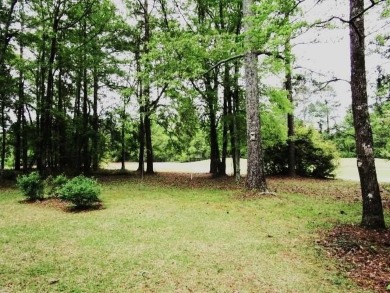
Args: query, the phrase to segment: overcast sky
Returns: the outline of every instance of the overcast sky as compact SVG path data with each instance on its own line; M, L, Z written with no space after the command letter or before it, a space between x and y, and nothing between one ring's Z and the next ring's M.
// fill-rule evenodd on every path
M293 41L297 44L293 49L296 59L295 66L304 67L324 75L316 77L325 81L334 78L344 79L348 81L350 78L349 33L348 26L335 19L333 23L336 28L324 30L324 29L310 31ZM349 1L343 0L325 0L321 5L314 5L318 0L306 0L301 6L305 16L308 21L323 20L328 19L333 16L337 16L344 19L348 19L349 15ZM389 29L389 27L383 27L384 21L380 19L381 8L379 6L369 11L366 17L366 30L367 38L366 43L368 44L374 40L376 35L384 29ZM350 86L346 81L341 81L330 85L336 90L336 98L341 104L339 111L340 120L344 115L351 102ZM376 77L376 67L387 62L378 56L378 54L368 54L372 47L367 46L367 74L369 86L369 94L373 97ZM112 0L124 15L122 0ZM321 93L312 98L321 99ZM366 7L371 3L366 0ZM315 39L317 43L310 43ZM389 62L386 67L389 68Z
M336 77L341 79L350 80L349 32L348 27L336 19L333 23L338 29L321 30L317 32L311 32L297 39L296 42L307 42L316 39L320 42L313 44L298 45L293 49L296 56L296 65L307 67L313 70L321 72L329 78ZM381 7L374 8L367 14L365 19L367 40L366 39L367 51L367 57L366 62L369 87L369 93L373 98L375 87L375 82L377 75L376 69L378 65L383 65L388 68L389 63L377 54L370 53L373 47L370 43L375 39L376 35L389 27L383 27L384 23L380 18ZM318 19L328 19L333 16L337 16L348 20L349 10L348 1L325 0L322 5L313 6L313 1L309 0L302 6L308 19L312 21ZM345 113L346 109L351 103L350 85L346 82L341 81L333 84L332 85L336 91L336 98L340 101L342 106L339 110L341 115ZM366 7L370 3L366 1ZM328 79L324 75L324 80Z

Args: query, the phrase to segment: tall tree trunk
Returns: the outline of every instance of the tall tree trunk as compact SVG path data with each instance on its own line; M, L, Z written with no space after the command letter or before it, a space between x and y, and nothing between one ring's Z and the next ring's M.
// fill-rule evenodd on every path
M208 109L209 127L210 156L210 173L214 176L219 176L219 169L221 164L220 157L219 145L218 140L217 121L217 117L216 110L218 102L217 81L217 74L215 73L214 80L214 86L210 83L212 83L210 74L206 75L204 80L205 86L205 92L204 97L206 101Z
M98 112L98 86L99 88L98 79L98 74L97 67L95 64L93 72L93 119L92 126L93 130L92 143L92 167L95 172L98 169L99 165L99 133Z
M5 97L3 93L1 96L1 119L2 137L1 158L1 170L4 170L5 168L6 149L6 132L7 134L6 126L5 107Z
M45 141L44 132L44 122L43 124L45 113L44 115L46 105L45 100L45 94L46 88L45 83L47 71L46 56L46 48L47 36L45 33L42 37L41 48L38 64L39 71L37 75L37 106L36 113L37 119L36 119L38 134L37 132L36 149L36 153L37 169L42 173L46 165L45 156L44 139Z
M285 88L287 92L288 98L291 104L292 109L291 112L287 114L288 138L288 172L290 177L296 177L296 151L294 138L295 134L294 117L294 102L293 98L292 77L292 67L291 54L291 50L290 37L285 44L285 69L286 73Z
M52 154L53 156L52 127L53 121L52 116L52 112L54 89L54 62L56 57L57 51L57 35L59 24L59 8L60 4L58 2L55 7L54 13L53 17L52 34L50 41L50 49L48 63L47 85L47 89L46 94L42 102L42 111L41 128L42 132L41 143L42 161L43 165L41 166L43 169L48 165L53 168Z
M357 157L357 164L359 173L363 203L363 209L361 225L366 228L385 228L385 224L381 197L377 178L374 155L372 129L371 129L368 105L365 60L365 41L364 18L364 0L350 0L350 24L349 22L350 37L351 79L352 103L352 108L355 132L355 136Z
M228 118L229 116L228 126L230 137L231 154L233 163L233 174L235 177L236 173L236 163L235 165L236 157L235 159L236 152L236 148L234 136L235 136L234 128L233 105L233 94L232 92L228 98L227 102Z
M28 141L27 136L28 138L27 131L27 123L25 115L23 115L22 118L22 156L23 168L23 172L26 172L28 168ZM23 112L24 114L24 109Z
M228 145L228 130L231 125L230 121L229 104L228 106L230 100L230 111L231 109L231 97L232 97L230 85L230 68L227 64L225 67L223 85L224 89L223 98L223 130L222 151L221 164L219 170L219 175L226 175L226 162L228 150L227 151Z
M73 169L80 170L82 165L81 158L81 131L82 133L81 126L81 101L82 79L82 70L78 69L76 73L76 93L74 111L73 125L74 129L74 134L73 152L72 156L73 160Z
M24 115L23 110L24 112L24 78L22 70L20 70L19 75L18 93L17 112L16 114L17 118L15 130L15 141L14 152L15 162L14 166L15 170L20 170L21 166L22 141L22 120ZM23 55L23 48L21 45L20 50L20 54L22 58Z
M239 100L240 94L240 89L238 81L239 71L240 70L238 61L237 63L236 61L235 66L234 86L233 101L233 126L235 155L234 153L235 176L236 182L239 182L241 179L240 160L241 158L240 141L239 130L238 117L240 110Z
M66 138L67 140L66 133L66 111L64 105L64 95L63 86L64 88L63 81L63 72L62 59L59 55L59 68L58 75L57 90L58 94L57 117L57 124L58 146L58 165L60 170L64 170L64 169L67 164L67 150L66 143L67 145Z
M326 115L326 132L328 136L330 133L330 121L329 104L328 100L325 100L325 105L326 109L325 107Z
M125 107L124 105L123 113L121 129L121 170L124 171L125 169L125 134L125 114L124 116L125 111Z
M6 17L6 21L3 29L0 35L1 36L0 51L0 66L4 65L5 54L7 50L7 48L12 38L12 35L10 35L9 31L12 21L16 3L17 3L17 0L12 0L10 4L8 12L5 16Z
M144 120L143 122L145 139L146 153L146 160L147 166L146 173L150 174L154 173L153 163L154 159L153 152L152 137L150 113L150 81L146 77L143 88L142 96L143 100L144 112ZM144 0L143 8L144 10L144 51L143 49L144 54L149 54L149 44L151 37L148 0Z
M212 106L209 110L210 130L209 137L210 135L210 172L213 176L217 176L219 174L220 158L218 139L217 126L216 119L216 115L215 111L213 107Z
M154 174L153 161L154 163L153 148L152 141L151 124L151 120L150 118L149 113L145 115L144 120L145 133L146 151L146 160L147 166L146 173L149 174Z
M141 106L140 109L140 120L138 137L139 141L139 153L138 160L139 158L138 164L139 162L138 171L142 174L144 174L144 166L145 158L144 160L145 154L145 136L144 117L143 106Z
M254 52L250 51L245 54L245 72L246 94L247 126L247 138L248 154L247 159L248 163L247 174L246 188L250 190L257 190L263 192L267 192L267 187L264 169L263 155L262 148L260 119L259 106L258 79L257 67L258 63L257 55ZM245 24L245 31L249 32L251 28L252 24L249 18L253 16L252 10L253 0L244 0L243 5L243 13L247 20ZM247 48L252 48L251 36L247 34L246 39Z
M137 93L138 101L140 105L139 109L140 123L139 121L138 136L139 147L138 160L138 167L137 171L143 175L145 170L144 166L145 156L145 136L144 117L145 113L144 112L143 89L143 85L141 77L138 77L137 86ZM137 46L137 50L135 54L136 67L137 75L141 73L141 65L140 61L141 57L140 55L141 51L141 41L142 40L138 39Z
M82 151L83 171L89 174L90 170L90 158L89 141L90 137L89 132L89 125L88 92L88 77L87 50L84 46L83 51L82 61L83 74L82 81L83 92L82 119L82 127L83 131L82 138ZM87 26L85 18L83 21L83 41L86 42L87 40Z
M87 173L90 171L90 164L89 141L89 126L88 119L89 115L88 106L88 90L87 71L86 64L84 64L83 75L83 95L82 118L83 127L82 125L83 132L82 137L83 138L82 145L82 155L83 167L83 171Z

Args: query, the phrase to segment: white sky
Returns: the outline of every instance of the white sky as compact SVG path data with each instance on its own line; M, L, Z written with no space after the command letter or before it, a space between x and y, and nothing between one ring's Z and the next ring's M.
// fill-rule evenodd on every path
M308 44L296 46L294 50L296 57L296 65L306 67L326 75L323 79L325 81L334 77L350 81L349 29L346 24L342 24L339 20L334 20L333 23L338 29L320 30L318 34L313 32L308 33L297 40L297 42L307 42L316 38L319 42L315 44ZM366 51L367 55L366 62L369 96L373 97L375 89L375 81L377 77L376 68L379 65L383 65L385 61L377 54L369 54L372 48L369 44L381 30L390 28L388 27L383 28L384 20L380 19L381 8L379 6L369 11L365 18L366 30ZM318 19L326 20L333 16L337 16L348 20L349 10L349 1L326 0L323 4L313 7L313 1L309 0L303 7L304 11L307 11L306 17L312 21ZM341 81L331 84L336 92L336 99L342 103L339 112L341 118L351 103L350 85L346 82ZM366 1L366 6L369 6L369 1Z
M346 80L350 80L349 32L346 25L335 19L333 23L336 28L327 30L321 29L315 31L311 31L296 39L295 43L305 43L300 45L294 46L293 51L296 57L296 66L304 67L319 73L323 74L322 81L337 78ZM308 21L323 20L328 19L333 16L337 16L348 20L349 10L349 1L342 0L325 0L321 5L313 5L317 0L306 0L301 7L305 13L305 17ZM336 91L336 98L341 104L339 111L340 120L344 116L346 109L350 106L351 102L350 86L345 80L330 84ZM380 8L379 6L370 11L366 17L366 25L367 43L373 40L378 32L382 29L383 20L379 20ZM369 86L369 95L373 95L376 76L376 67L386 62L376 54L368 54L366 59L367 75ZM119 12L125 17L125 10L123 7L123 0L112 0L121 11ZM321 99L321 94L319 94L312 99ZM309 44L315 39L319 42ZM366 0L366 7L371 3ZM367 45L367 52L371 48Z

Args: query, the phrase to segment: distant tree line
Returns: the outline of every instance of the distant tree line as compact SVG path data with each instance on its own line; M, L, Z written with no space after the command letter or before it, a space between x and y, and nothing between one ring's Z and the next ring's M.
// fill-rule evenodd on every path
M67 171L88 173L97 170L103 161L119 158L125 168L125 160L131 157L138 159L140 172L154 174L153 162L157 159L203 159L206 155L210 160L210 173L214 176L226 175L226 157L233 157L235 178L240 181L240 157L248 157L247 188L267 193L266 172L280 172L294 176L302 170L314 170L313 162L334 158L334 151L322 137L296 119L294 109L297 105L298 85L305 73L296 72L293 53L294 40L309 29L318 29L336 20L348 24L350 30L352 110L355 146L361 178L364 207L363 225L369 227L384 226L374 162L373 135L370 122L366 87L364 15L372 8L382 4L386 17L387 7L384 0L373 1L365 8L363 0L350 0L350 16L346 20L336 15L327 20L308 23L301 7L307 0L220 0L216 1L200 0L173 1L161 0L124 0L121 7L108 0L11 0L0 2L0 74L1 102L0 109L1 141L0 167L26 171L34 167L41 173ZM379 102L374 110L379 119L387 119L387 102ZM330 115L325 102L325 120L319 125L322 132L330 135ZM377 88L382 93L387 82L384 76ZM331 172L323 173L307 174L314 176L327 176ZM271 76L279 80L278 84L268 82ZM322 159L313 157L320 148ZM387 36L377 39L385 46ZM300 151L305 148L314 150L309 154ZM321 5L321 1L311 1L313 5ZM302 162L312 167L302 169ZM268 162L263 160L268 152ZM280 168L270 165L280 163Z

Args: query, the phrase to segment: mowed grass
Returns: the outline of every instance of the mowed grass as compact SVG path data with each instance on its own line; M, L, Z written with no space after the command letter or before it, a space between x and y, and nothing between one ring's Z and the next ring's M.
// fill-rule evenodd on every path
M316 245L319 229L327 228L337 223L359 223L361 205L295 194L280 194L247 201L238 199L237 192L206 189L181 189L130 181L104 183L102 198L106 209L76 213L68 213L55 208L37 204L23 204L19 202L22 198L16 189L0 189L0 292L325 292L364 292L342 276L330 259L326 258L322 249Z

